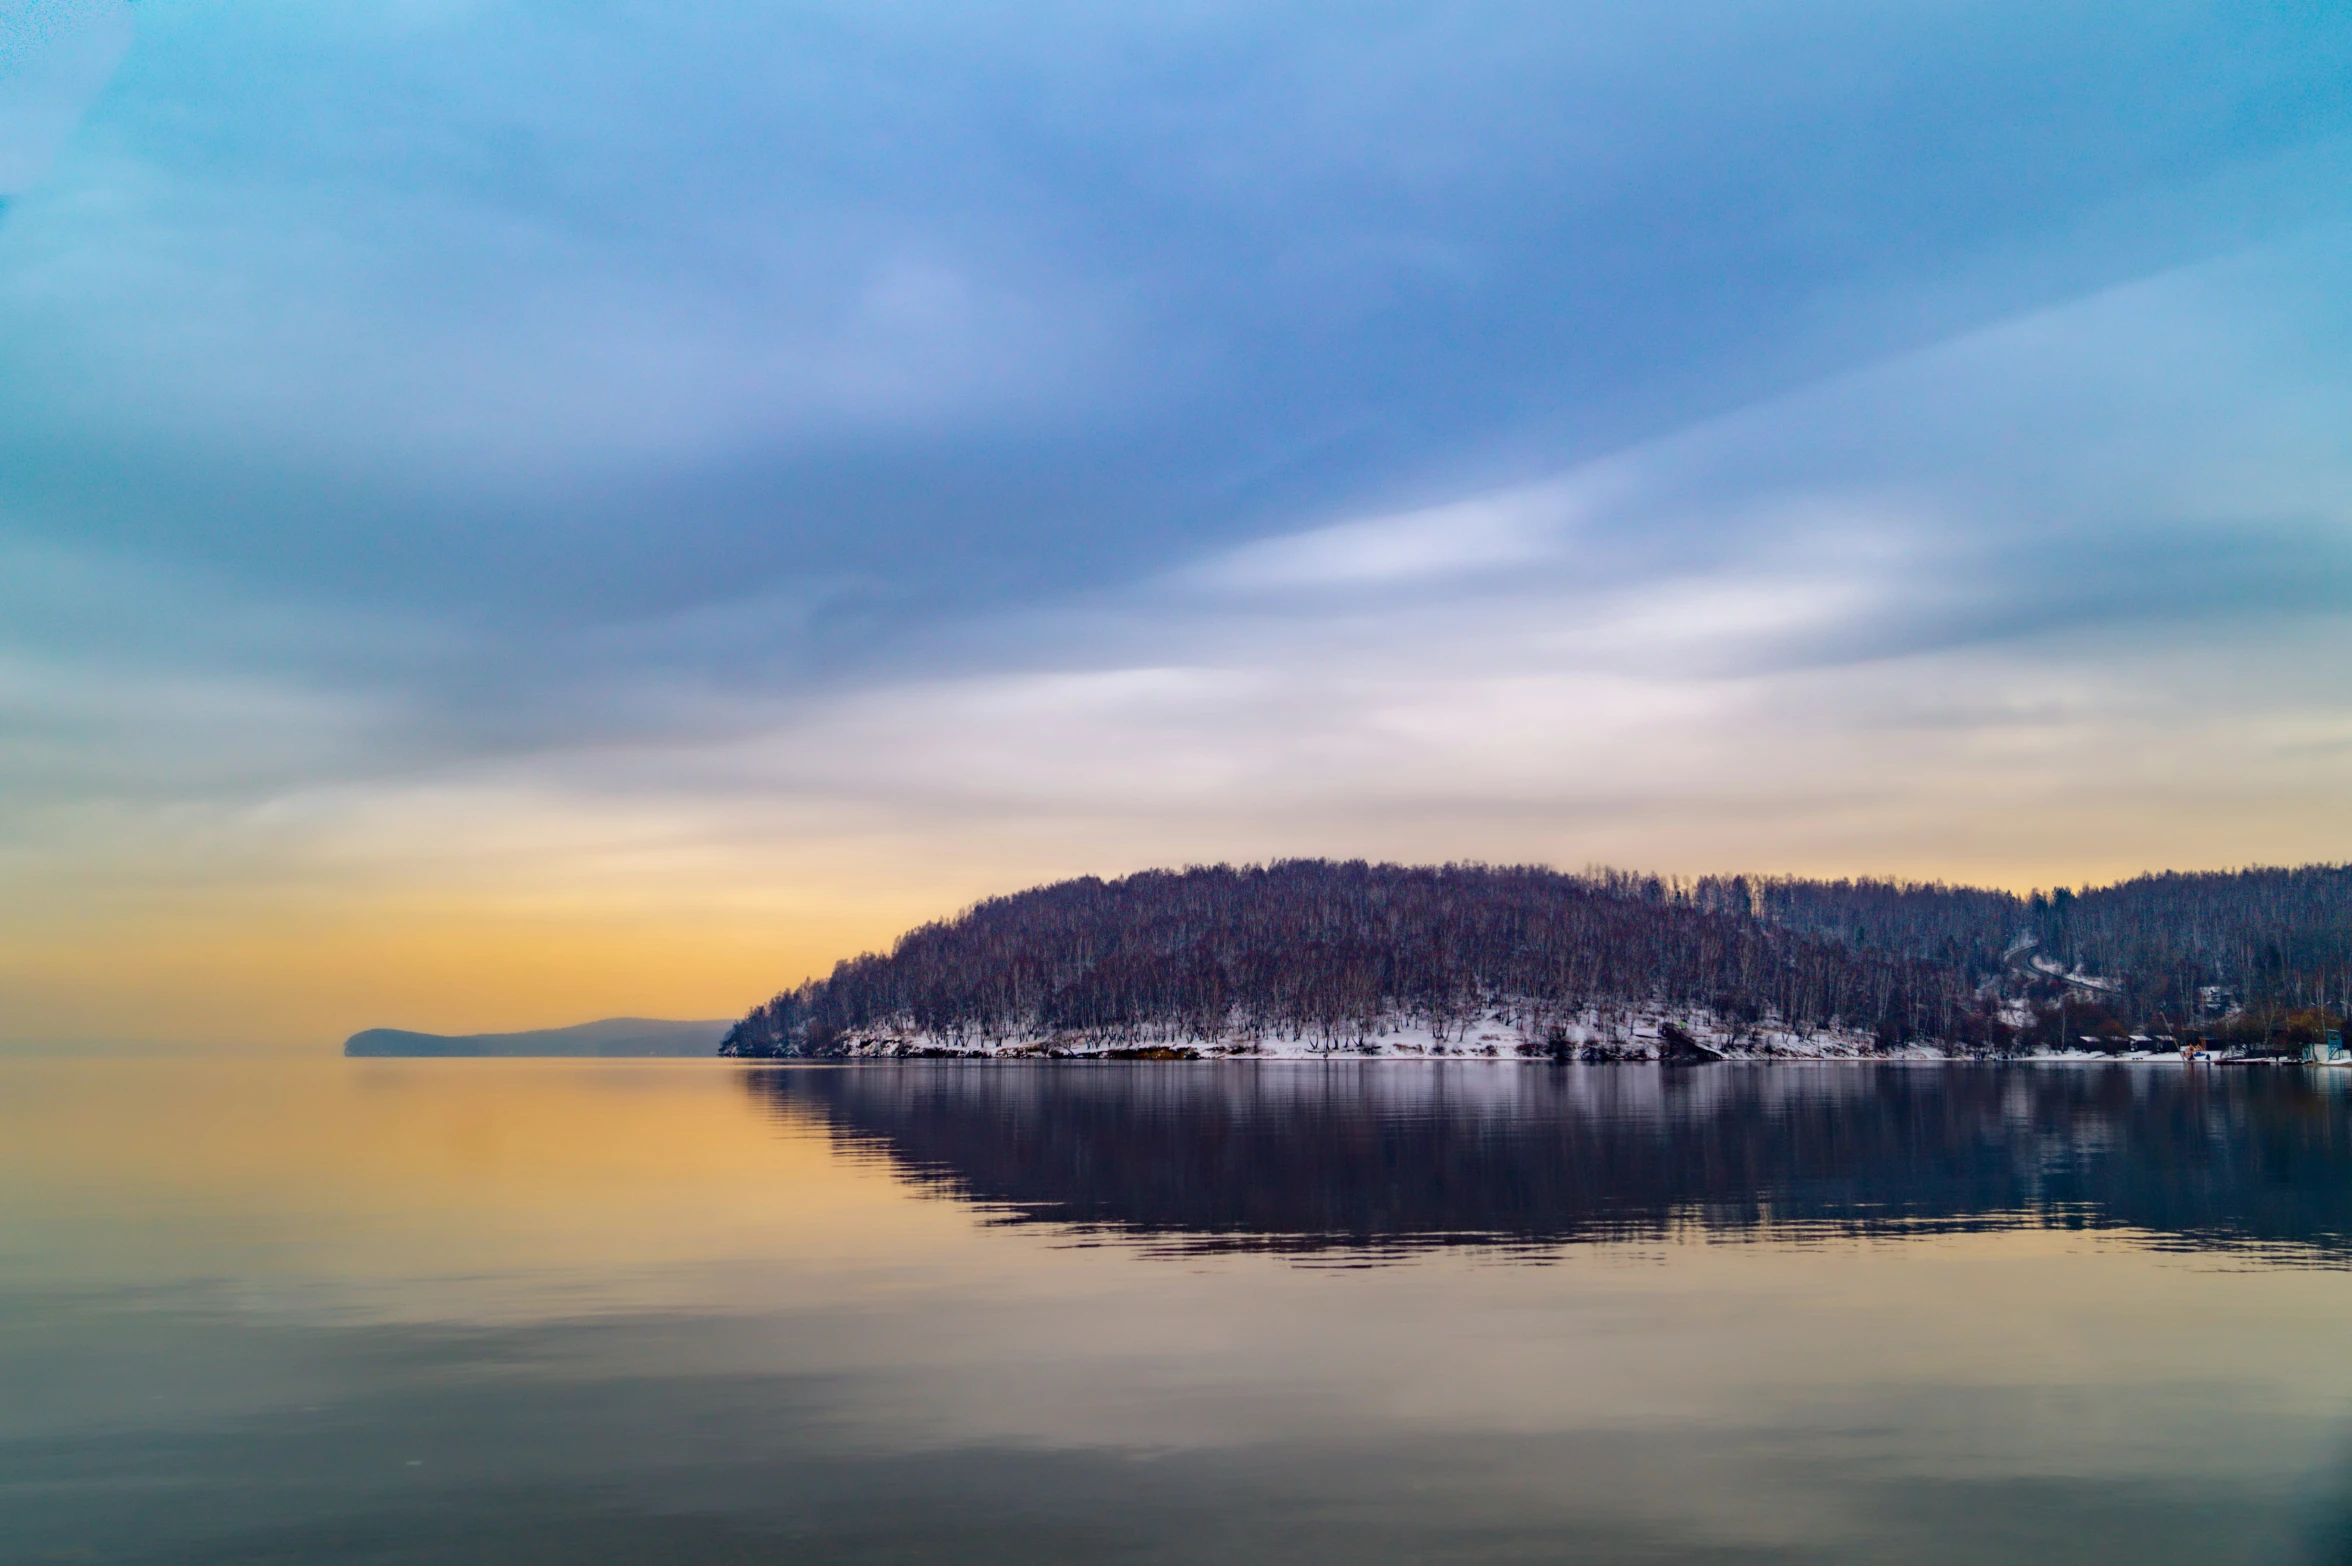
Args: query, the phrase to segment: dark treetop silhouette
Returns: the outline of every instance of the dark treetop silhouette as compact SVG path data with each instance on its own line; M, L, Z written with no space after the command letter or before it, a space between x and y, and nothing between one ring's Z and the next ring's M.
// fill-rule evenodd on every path
M813 1057L869 1051L879 1035L902 1053L999 1049L1012 1040L1100 1049L1315 1038L1337 1049L1409 1025L1440 1045L1490 1021L1525 1052L1589 1050L1629 1033L1632 1008L1650 1008L1649 1038L1701 1025L1713 1045L1736 1049L1767 1031L1837 1030L1882 1048L1916 1041L1987 1050L2206 1031L2237 1043L2286 1047L2317 1038L2352 1000L2352 866L2150 876L2096 890L2032 895L1879 881L1718 878L1684 881L1607 871L1287 861L1067 881L984 902L774 998L728 1032L723 1054Z

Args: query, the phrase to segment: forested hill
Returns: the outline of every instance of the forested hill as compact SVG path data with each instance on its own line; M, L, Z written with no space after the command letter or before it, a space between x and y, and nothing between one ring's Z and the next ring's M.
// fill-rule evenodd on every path
M2319 1008L2340 1022L2352 1005L2352 865L2253 870L2230 874L2168 874L2142 877L2070 899L2045 900L2034 912L2044 945L2091 969L2110 968L2136 985L2141 1009L2185 1004L2185 990L2203 977L2235 989L2254 1006Z
M1635 1007L1706 1021L1720 1038L1760 1027L1907 1041L1993 1045L2229 1025L2267 1035L2324 1025L2352 1000L2352 866L2151 876L2096 890L2042 895L1874 881L1712 878L1689 882L1603 871L1294 861L1073 880L995 899L908 933L889 954L861 956L757 1009L727 1033L722 1054L832 1055L879 1034L958 1049L1064 1037L1101 1045L1312 1037L1341 1042L1407 1026L1441 1041L1488 1017L1527 1040L1587 1038L1594 1019Z
M1414 1019L1439 1036L1501 1002L1537 1033L1598 1004L1636 999L1740 1019L1885 1029L1893 1036L1950 1031L1969 994L1947 969L1801 932L1746 913L1700 906L1685 890L1652 879L1471 866L1427 868L1295 860L1264 867L1219 867L1070 881L984 902L957 918L911 931L888 956L863 956L757 1010L730 1035L726 1049L738 1054L826 1054L840 1037L880 1028L964 1043L1066 1034L1121 1043L1228 1037L1353 1037L1394 1018Z
M1745 910L1791 929L1894 955L1923 959L1966 972L1979 984L2008 974L2029 950L2044 968L2101 981L2073 986L2135 1024L2154 1026L2195 1018L2211 1001L2208 990L2227 991L2227 1003L2260 1012L2319 1009L2341 1016L2352 1003L2352 864L2195 873L2163 872L2078 892L2063 887L2026 896L1973 888L1872 881L1711 878L1692 883L1688 895L1702 907Z

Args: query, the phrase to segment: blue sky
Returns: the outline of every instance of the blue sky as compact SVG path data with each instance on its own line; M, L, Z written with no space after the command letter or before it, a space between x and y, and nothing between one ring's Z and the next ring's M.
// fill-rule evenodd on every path
M2352 10L2313 5L543 5L0 1L0 859L0 1032L69 1037L570 1021L599 1009L724 1013L917 917L1050 874L1295 851L2074 880L2154 866L2344 857L2352 522Z

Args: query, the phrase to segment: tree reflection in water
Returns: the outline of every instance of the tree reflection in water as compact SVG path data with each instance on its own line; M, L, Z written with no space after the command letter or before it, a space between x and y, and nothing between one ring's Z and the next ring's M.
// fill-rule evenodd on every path
M2028 1226L2136 1230L2155 1246L2238 1251L2282 1264L2342 1266L2352 1259L2352 1072L2112 1066L1731 1065L1699 1068L1339 1061L1159 1063L906 1063L751 1070L744 1082L765 1103L822 1121L837 1139L886 1156L909 1180L1013 1222L1046 1222L1176 1250L1272 1249L1374 1256L1463 1243L1537 1256L1562 1244L1684 1236L1792 1240Z

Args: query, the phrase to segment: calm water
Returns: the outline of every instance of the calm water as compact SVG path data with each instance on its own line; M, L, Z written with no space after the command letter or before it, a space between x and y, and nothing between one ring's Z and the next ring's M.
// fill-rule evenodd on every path
M2336 1561L2352 1559L2352 1094L2343 1074L2133 1068L1589 1067L1401 1063L751 1068L704 1062L69 1063L0 1062L0 1560L89 1562L1734 1561Z

